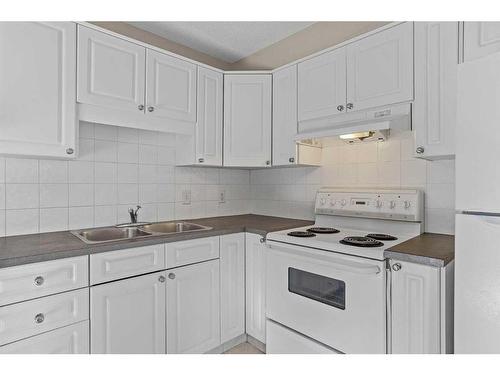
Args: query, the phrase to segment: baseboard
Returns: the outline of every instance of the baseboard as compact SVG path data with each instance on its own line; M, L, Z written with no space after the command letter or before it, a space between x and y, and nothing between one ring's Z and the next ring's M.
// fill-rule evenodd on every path
M249 335L247 335L247 342L249 343L264 353L266 353L266 345L260 341L253 337Z
M236 337L228 341L209 351L205 353L208 354L221 354L225 352L242 343L247 342L247 337L246 333L241 335Z

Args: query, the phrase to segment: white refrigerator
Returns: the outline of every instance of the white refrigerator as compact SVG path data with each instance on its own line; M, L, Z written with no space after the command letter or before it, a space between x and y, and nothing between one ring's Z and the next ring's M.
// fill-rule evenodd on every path
M455 353L500 353L500 53L488 57L459 65L458 74L458 118L456 138L456 208L455 289Z

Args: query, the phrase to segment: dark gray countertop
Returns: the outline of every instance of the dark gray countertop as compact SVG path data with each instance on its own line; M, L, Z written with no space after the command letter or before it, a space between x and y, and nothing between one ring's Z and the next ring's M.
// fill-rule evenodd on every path
M384 252L384 257L397 260L405 261L438 267L442 267L446 265L454 259L454 236L450 235L430 233L424 233L422 234L388 249Z
M187 233L141 238L123 241L110 242L101 244L86 244L68 231L25 235L4 237L0 238L0 268L24 264L77 256L128 248L200 238L242 232L248 232L265 235L269 232L304 226L313 225L312 221L249 214L188 220L190 222L198 223L212 228L212 230Z

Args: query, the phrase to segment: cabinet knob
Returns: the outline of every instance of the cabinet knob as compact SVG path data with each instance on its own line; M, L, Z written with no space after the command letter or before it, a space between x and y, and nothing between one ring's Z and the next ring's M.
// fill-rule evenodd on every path
M44 282L44 278L41 276L37 276L34 281L34 282L36 286L39 286L43 285Z
M266 165L270 165L271 163L268 159L265 163Z
M261 237L260 239L260 243L265 243L266 242L266 238L265 237Z
M347 103L346 108L349 109L353 109L354 106L353 103Z
M338 111L341 112L344 110L344 106L342 105L338 105L337 108Z
M169 273L168 276L168 278L172 280L175 279L176 275L173 273Z
M290 163L294 163L295 162L295 158L294 157L290 157L289 160Z
M144 106L145 105L141 104L139 105L138 106L138 110L143 111L144 110Z
M158 280L160 283L164 283L166 279L162 274L161 276L159 276Z
M423 154L425 150L424 147L420 146L416 148L416 153L419 154Z
M204 162L204 158L199 158L198 161L199 163L203 163Z
M397 271L401 270L402 266L400 263L396 263L392 265L392 267L393 271Z
M43 323L45 318L44 314L40 313L35 316L35 321L38 325L39 324Z
M74 153L74 149L72 148L67 148L66 151L66 153L70 155Z
M149 112L153 112L154 111L154 107L150 106L149 105L148 110Z

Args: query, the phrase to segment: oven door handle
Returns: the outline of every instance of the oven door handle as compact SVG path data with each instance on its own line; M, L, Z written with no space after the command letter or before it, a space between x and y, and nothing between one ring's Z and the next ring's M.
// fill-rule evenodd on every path
M307 261L314 261L323 263L329 267L329 268L336 269L352 273L364 275L375 275L381 273L382 269L378 266L374 265L367 265L343 259L336 259L334 260L327 256L321 255L314 255L314 257L308 257ZM304 253L289 245L281 245L274 243L270 243L268 240L267 245L268 248L279 251L287 255L291 255L295 256L304 257Z

